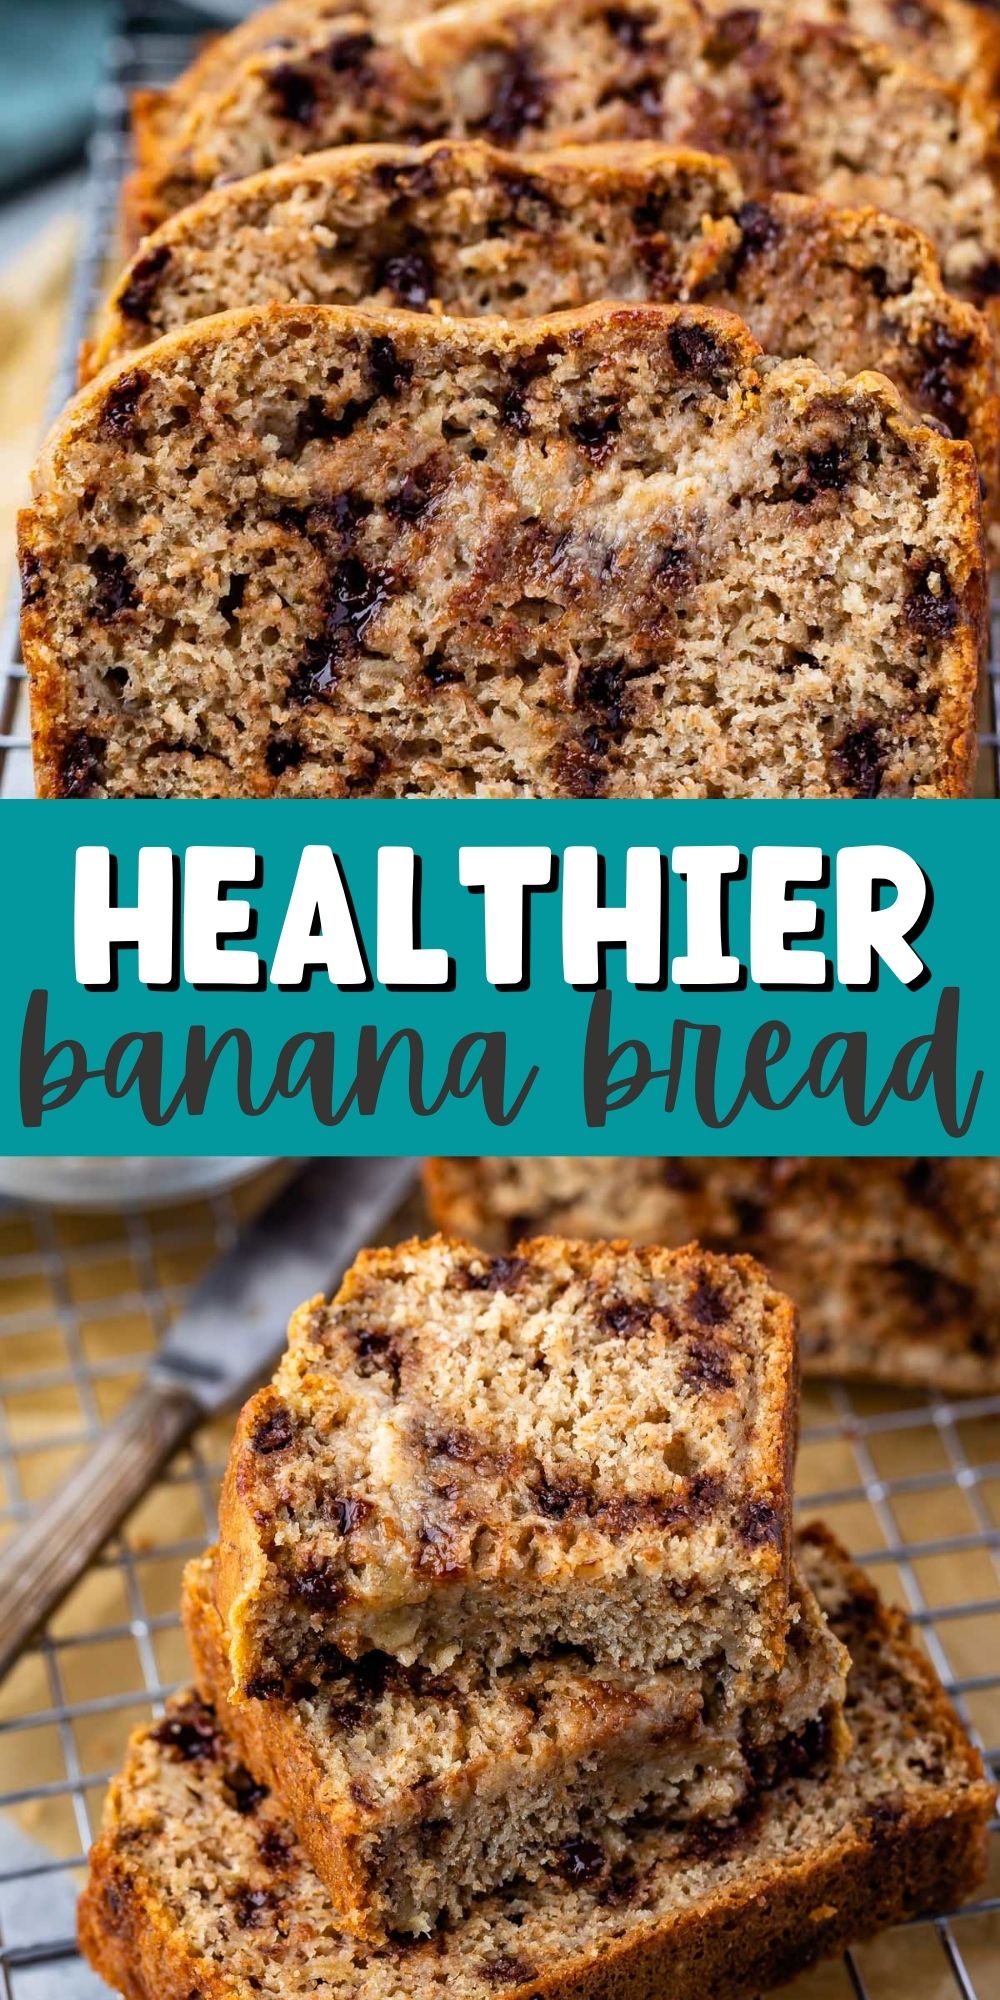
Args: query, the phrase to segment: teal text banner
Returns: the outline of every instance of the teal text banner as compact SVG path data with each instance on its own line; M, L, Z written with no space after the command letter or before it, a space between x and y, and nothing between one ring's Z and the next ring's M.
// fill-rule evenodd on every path
M41 1155L393 1153L993 1154L999 1131L996 845L1000 822L994 803L465 802L7 803L6 947L0 1028L0 1137L3 1152Z

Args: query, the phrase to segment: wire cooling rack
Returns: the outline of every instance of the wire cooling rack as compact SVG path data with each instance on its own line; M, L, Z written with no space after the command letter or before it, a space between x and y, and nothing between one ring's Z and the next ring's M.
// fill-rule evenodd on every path
M205 1428L171 1466L0 1689L0 1995L3 2000L96 2000L104 1991L74 1955L72 1911L87 1847L97 1827L106 1782L121 1761L127 1736L188 1674L177 1612L182 1566L210 1538L230 1426L221 1422ZM1000 1777L1000 1397L947 1404L918 1393L806 1384L798 1488L804 1517L825 1517L888 1595L911 1611L934 1663ZM0 1212L0 1531L10 1531L54 1485L136 1386L161 1331L210 1260L230 1245L238 1219L262 1194L259 1182L187 1208L112 1217L73 1217L31 1207ZM1000 1839L995 1835L992 1880L982 1898L959 1914L909 1925L810 1975L793 1989L793 2000L996 2000L1000 1993Z
M128 105L132 90L167 84L190 60L194 47L190 15L183 15L167 0L156 7L123 10L119 29L109 44L105 80L99 96L97 127L92 141L74 289L52 401L53 415L61 408L75 387L78 351L100 300L116 240L121 185L129 164ZM18 589L11 588L0 631L0 796L29 796L32 790L25 679L18 638ZM1000 590L994 590L989 670L983 693L977 791L990 797L1000 793Z

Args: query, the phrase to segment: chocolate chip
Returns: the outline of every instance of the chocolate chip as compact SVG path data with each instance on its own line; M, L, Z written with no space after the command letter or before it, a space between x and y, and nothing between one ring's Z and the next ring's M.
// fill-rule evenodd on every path
M490 110L484 122L484 129L499 143L514 143L527 127L538 127L543 123L548 99L548 90L544 80L536 70L526 49L520 45L509 54L497 73Z
M958 336L936 322L921 340L920 351L925 365L916 382L916 394L940 418L945 420L952 437L961 438L967 434L968 420L961 389L961 372L970 366L973 356L972 335Z
M327 57L331 70L338 75L354 75L357 80L367 80L369 72L367 58L376 45L371 33L362 31L336 37L328 46Z
M575 1512L585 1511L586 1493L582 1487L566 1482L550 1481L543 1474L539 1479L536 1489L536 1499L539 1512L549 1520L560 1521Z
M620 663L606 662L582 668L578 671L574 691L574 707L596 711L602 728L610 738L619 738L628 726L629 716L627 681Z
M595 407L584 412L569 425L570 433L588 456L597 463L603 463L613 450L613 440L620 432L620 413L614 408Z
M662 552L657 562L653 578L654 584L672 595L688 591L693 588L698 579L698 568L692 552L680 545L672 545Z
M912 629L922 637L943 640L953 632L958 620L958 603L947 577L938 565L926 564L918 574L905 604L905 616Z
M163 244L138 257L131 266L127 282L119 295L118 306L122 315L144 325L152 324L154 307L159 289L160 280L172 261L173 253L168 245Z
M265 765L270 775L276 778L281 777L287 770L299 768L305 756L305 745L290 738L277 736L271 739L265 748L264 757Z
M651 11L635 12L613 7L605 13L605 22L614 39L625 49L637 53L645 49L647 31L656 18Z
M140 370L134 369L122 375L113 383L104 400L100 418L100 431L103 436L119 439L130 437L134 430L141 399L149 385L149 377Z
M859 798L873 798L879 795L885 772L886 753L876 726L869 721L858 725L847 733L833 751L833 762L843 786Z
M170 1751L177 1762L213 1761L220 1752L222 1741L214 1712L204 1704L190 1702L183 1709L167 1716L150 1731L151 1740Z
M728 1350L722 1343L696 1338L690 1341L688 1347L688 1358L682 1371L683 1378L691 1387L720 1391L733 1387L732 1359Z
M333 1498L326 1502L324 1510L328 1517L334 1522L342 1536L347 1536L370 1519L374 1512L372 1504L359 1496L349 1496L341 1498Z
M461 1275L467 1289L478 1291L512 1291L517 1289L527 1274L529 1267L525 1258L498 1256L478 1260L477 1267L466 1266Z
M45 597L45 583L40 558L31 550L24 550L20 557L20 575L23 608L28 608L40 602Z
M94 602L94 615L101 623L110 623L123 613L137 608L139 603L138 585L126 559L122 553L101 546L90 552L88 564L95 583Z
M368 372L379 395L390 399L398 395L404 385L411 379L413 372L413 363L398 356L395 344L389 336L376 336L370 343L367 356Z
M710 1279L702 1277L696 1284L688 1296L687 1309L690 1315L700 1326L713 1327L726 1323L730 1316L730 1310L724 1294Z
M245 1884L237 1890L232 1899L232 1904L235 1920L240 1929L257 1929L264 1925L273 1911L274 1903L272 1892L265 1888L255 1889Z
M384 257L376 263L372 273L371 290L375 292L385 289L391 292L397 305L415 311L426 311L434 294L434 273L430 255L425 251L414 248Z
M650 1323L649 1309L618 1298L607 1303L602 1310L602 1320L610 1332L622 1338L627 1338L634 1334L648 1332Z
M741 1537L748 1547L755 1548L770 1544L781 1547L783 1540L783 1521L778 1509L772 1503L762 1500L754 1500L747 1503L743 1510L739 1524Z
M249 1699L266 1701L275 1699L281 1696L284 1690L283 1677L277 1673L261 1673L250 1676L246 1683L246 1694Z
M535 1971L530 1961L523 1957L507 1953L499 1953L481 1962L478 1969L489 1983L498 1986L504 1984L519 1985L531 1980Z
M228 1804L242 1817L250 1816L269 1795L269 1788L257 1782L243 1764L229 1768L223 1779L223 1788Z
M330 582L328 606L322 629L309 644L306 654L289 681L289 696L302 701L314 699L335 688L344 654L362 640L369 623L386 602L385 577L379 572L370 572L357 557L349 556L337 565Z
M735 220L741 232L741 238L735 261L738 268L750 258L770 253L781 240L783 228L774 210L764 203L750 201L741 205L736 213Z
M541 226L561 213L561 205L552 190L529 173L508 173L503 174L501 183L506 202L506 221L508 225L529 228Z
M716 1475L705 1472L694 1475L687 1483L686 1510L694 1521L704 1521L710 1518L718 1509L724 1497L724 1486L722 1480Z
M398 1389L401 1377L401 1357L393 1336L388 1332L380 1329L359 1328L351 1330L351 1336L358 1358L358 1373L364 1378L370 1378L380 1372L386 1372L393 1381L394 1387Z
M258 1843L258 1854L263 1865L276 1870L281 1870L287 1867L292 1853L292 1841L290 1836L277 1826L268 1826L263 1830Z
M806 461L809 482L817 489L841 491L847 486L852 475L852 463L843 446L832 444L807 450Z
M501 422L517 436L524 437L530 433L531 419L527 406L525 389L522 384L513 383L505 391L501 402L500 415Z
M100 776L105 747L103 739L79 731L64 743L59 754L59 796L66 798L85 797L92 791Z
M396 492L388 497L385 503L385 512L392 518L409 523L417 521L447 485L449 474L446 453L435 452L408 472Z
M267 89L277 115L288 122L307 128L313 124L318 108L318 92L315 78L311 73L288 62L274 66L267 74Z
M342 1577L330 1563L318 1558L310 1562L296 1580L297 1594L312 1612L333 1612L343 1603L346 1591Z
M607 1857L604 1850L595 1840L578 1839L566 1843L559 1852L558 1861L559 1872L567 1882L574 1886L593 1882L604 1875L607 1867Z
M252 1448L259 1454L268 1455L283 1451L291 1445L295 1436L295 1425L291 1413L283 1406L271 1412L259 1421L251 1435Z
M731 371L728 354L705 328L682 318L670 328L669 345L674 364L680 373L689 373L709 381L718 387L727 380Z

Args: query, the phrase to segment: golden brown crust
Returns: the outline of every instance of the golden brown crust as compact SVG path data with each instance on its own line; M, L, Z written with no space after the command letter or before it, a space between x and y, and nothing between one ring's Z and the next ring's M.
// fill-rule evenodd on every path
M36 476L36 501L21 517L21 549L25 583L23 638L30 679L39 789L43 796L162 795L171 791L176 767L192 795L336 794L364 790L394 796L404 792L478 789L505 796L520 792L575 796L703 794L707 785L751 796L762 791L869 797L879 787L905 795L957 797L968 793L975 749L975 694L985 634L985 568L978 473L971 449L913 422L884 378L866 373L842 385L829 382L809 362L761 361L759 345L732 315L703 308L644 305L592 307L531 322L446 320L401 313L359 314L328 306L272 306L188 325L147 350L138 370L126 363L106 372L79 394L51 435ZM696 566L681 565L679 588L701 609L727 658L722 622L728 615L738 633L750 580L746 570L747 524L753 508L756 563L762 538L771 536L771 562L784 561L791 537L819 587L830 584L816 555L813 504L829 518L832 492L805 487L780 493L782 457L766 454L760 430L787 430L789 455L806 441L797 434L836 431L834 486L873 478L871 437L878 437L881 472L876 497L895 522L902 506L912 519L905 546L892 547L892 605L886 603L890 579L879 571L878 617L870 625L857 613L858 642L872 642L872 687L866 712L860 716L827 663L824 673L833 713L816 732L814 717L827 714L826 698L820 703L813 654L792 653L810 669L808 700L786 712L789 683L776 662L774 702L760 703L760 668L729 704L715 689L698 708L700 681L695 680L693 704L698 721L685 731L647 677L656 661L654 635L660 629L650 595L665 588L653 575L645 595L636 596L637 569L629 567L630 589L603 571L600 592L590 573L594 549L567 557L556 463L551 443L543 461L556 519L531 522L530 546L521 557L531 598L549 582L560 599L560 563L575 562L571 608L563 613L560 630L581 610L583 589L594 589L593 620L611 619L620 659L623 624L634 621L644 685L631 688L624 718L608 734L582 728L578 714L593 702L586 679L568 713L565 682L557 666L539 674L524 692L514 743L494 716L492 694L476 712L465 696L451 706L449 690L459 679L478 701L471 630L493 674L495 661L514 678L537 638L537 618L520 627L504 595L516 580L508 562L500 565L496 544L509 502L496 481L520 481L523 456L539 446L506 425L503 413L507 379L516 387L521 359L543 340L566 378L561 388L550 368L532 379L531 396L540 399L541 423L564 428L556 446L577 500L593 486L580 487L581 448L571 427L601 368L613 395L625 395L628 421L619 440L617 408L612 404L614 430L600 446L601 494L642 407L634 388L653 373L666 389L642 434L642 449L653 466L664 451L662 425L686 423L691 350L724 372L710 391L718 424L745 431L745 450L756 455L761 479L779 489L760 498L748 462L740 473L743 534L735 537L733 507L724 504L720 489L736 459L730 445L706 471L702 507L714 509L718 575L732 578L728 596L698 598ZM381 595L372 574L382 562L398 561L399 523L391 518L392 485L425 459L430 421L442 421L439 390L435 417L423 421L431 374L443 365L499 395L501 408L484 397L479 459L490 463L483 474L460 447L442 443L442 475L451 491L460 480L484 541L481 576L472 595L444 573L432 607L425 610L424 584L429 556L444 553L434 535L438 513L415 523L410 539L422 537L420 569L402 569L402 587ZM230 495L229 467L237 463L252 492L242 519L239 556L260 591L260 539L288 565L292 600L279 648L259 600L253 614L247 606L219 638L226 598L214 590L215 567L206 565L192 543L196 528L215 534L213 483ZM323 512L322 501L357 475L359 446L363 440L378 495L361 520L350 523L350 555L362 561L376 616L358 615L357 630L339 602L329 609L330 571L344 555L343 532ZM282 466L281 492L292 504L283 508L273 490L272 448L254 427L255 383L269 396L280 369L294 372L301 385L306 443L291 442ZM386 392L343 404L327 419L334 435L311 440L312 382L327 383L329 363L340 362L339 395L347 397L346 382L369 383L367 354L387 339L406 372L394 382L391 399L398 421L389 423ZM368 634L375 634L386 726L383 763L374 769L354 709L365 705L355 677L370 671ZM183 653L180 690L175 686L173 646L164 644L185 617L213 633L203 641L204 680L194 705L190 697L191 660ZM311 648L322 640L326 617L336 626L337 670L323 682L322 699L301 683ZM443 709L448 718L444 748L411 771L401 714L413 730L426 711L427 728L417 742L436 741ZM211 426L218 393L247 398L245 426ZM656 549L647 508L635 530L638 559L655 570ZM283 705L295 756L273 763L275 718ZM137 531L134 512L123 526L117 515L129 479L144 492ZM424 626L433 626L444 668L430 686L422 679L430 641ZM140 566L121 605L116 565L131 558ZM205 423L206 433L196 486L184 469ZM176 400L190 413L183 432L164 444ZM490 775L484 772L483 730L495 725L497 736ZM111 596L110 611L87 580L97 563ZM135 669L142 701L123 699L118 690ZM384 692L385 657L399 663L400 684ZM156 421L148 457L142 442L142 408ZM241 664L231 641L250 651L256 633L272 637ZM843 609L839 599L831 648L843 643ZM464 777L472 740L477 747L475 776ZM675 505L695 506L687 481ZM689 614L674 643L685 643L692 630ZM351 436L344 433L345 412L358 411ZM501 620L485 615L495 599L506 611ZM882 564L883 544L869 549L870 564ZM84 490L98 491L98 505L87 511ZM237 684L241 708L238 732L232 719ZM489 495L470 492L476 481L489 480ZM879 707L884 704L892 726L879 729ZM156 697L142 686L146 674L155 675ZM321 563L316 539L330 541L334 540ZM137 438L131 458L126 447L130 423ZM188 524L180 546L175 522L182 516ZM859 542L870 533L859 511ZM759 641L752 660L769 658ZM410 398L415 421L402 421ZM691 663L696 677L705 644ZM738 392L721 398L721 382ZM731 671L743 674L742 652ZM389 751L402 735L397 761ZM789 730L799 731L793 756ZM228 560L239 568L234 542ZM622 727L630 756L621 753ZM509 508L520 505L512 489ZM190 585L178 598L184 576Z

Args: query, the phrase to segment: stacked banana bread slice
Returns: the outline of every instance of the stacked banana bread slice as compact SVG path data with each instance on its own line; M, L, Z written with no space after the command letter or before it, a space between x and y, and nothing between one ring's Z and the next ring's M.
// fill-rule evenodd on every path
M794 1311L751 1260L540 1238L499 1259L440 1237L362 1256L333 1302L303 1308L276 1378L243 1411L223 1493L220 1546L188 1569L184 1607L198 1687L137 1738L110 1802L81 1910L81 1939L94 1965L134 2000L246 2000L251 1993L328 1996L651 1995L668 1976L671 1994L745 1995L884 1923L961 1896L979 1880L990 1792L942 1692L896 1622L824 1534L791 1536L790 1494L796 1415Z

